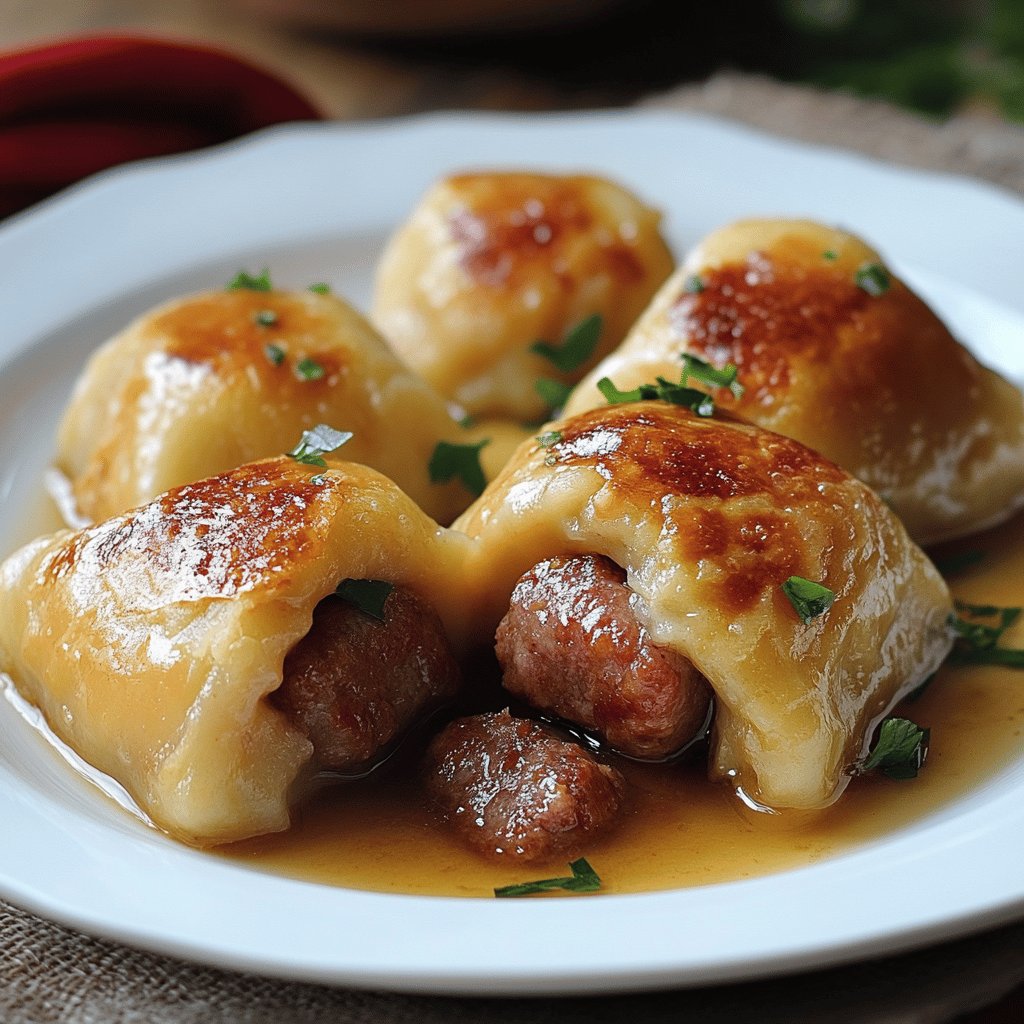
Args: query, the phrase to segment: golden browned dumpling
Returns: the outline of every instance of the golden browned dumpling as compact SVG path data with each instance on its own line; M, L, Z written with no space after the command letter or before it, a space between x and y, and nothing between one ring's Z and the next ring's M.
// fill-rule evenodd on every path
M597 554L625 570L633 610L654 643L687 660L714 690L715 712L710 759L711 776L728 779L750 799L773 808L816 808L832 802L848 784L848 770L865 752L877 723L897 701L936 669L951 647L951 600L944 582L889 508L866 486L796 441L731 418L706 418L660 401L599 408L549 425L540 443L526 443L456 526L478 539L471 574L480 610L479 634L487 636L506 612L517 579L546 558ZM835 598L828 609L791 601L781 586L795 577L830 590ZM605 621L601 644L614 646L618 629Z
M436 621L433 639L457 651L465 636L461 571L467 538L441 529L389 480L365 466L333 461L325 469L280 458L252 464L166 493L149 504L79 532L63 531L33 542L9 558L0 569L0 669L9 674L23 695L42 710L51 728L92 765L119 781L156 825L187 841L205 846L286 828L292 785L312 763L317 738L270 696L281 686L289 655L310 631L320 605L342 581L381 581L404 593ZM296 670L305 672L314 649ZM450 694L450 677L441 686Z
M87 521L98 521L142 503L169 488L288 450L302 431L322 422L354 434L345 451L347 459L371 465L392 479L437 520L448 523L472 498L458 483L434 484L427 469L437 440L462 438L442 399L398 361L369 324L347 304L334 296L310 292L260 291L241 288L201 294L171 302L141 317L97 352L84 371L59 430L57 464L70 481L77 511Z
M892 505L918 543L929 543L981 529L1006 517L1024 503L1024 399L1018 389L981 365L954 338L926 304L884 266L879 255L853 235L806 221L752 220L731 225L708 236L667 283L621 347L582 382L566 408L571 414L604 403L595 383L606 375L623 391L661 375L678 382L685 352L719 367L734 363L745 391L739 400L722 390L715 399L757 424L791 436L822 452L875 489Z
M542 419L550 408L534 388L538 377L571 383L620 341L674 265L658 229L660 216L618 185L597 177L492 172L452 176L437 183L391 240L379 266L372 318L399 355L431 385L475 416L506 417L526 422ZM604 322L594 355L564 372L529 347L539 339L558 346L572 329L597 313Z

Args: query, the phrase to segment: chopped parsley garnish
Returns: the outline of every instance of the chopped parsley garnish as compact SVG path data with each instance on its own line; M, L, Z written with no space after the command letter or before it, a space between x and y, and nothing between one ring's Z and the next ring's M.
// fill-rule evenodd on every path
M706 392L671 382L661 377L656 378L657 384L642 384L630 391L620 391L607 376L597 381L597 388L609 404L618 404L652 400L661 400L688 408L699 416L708 417L713 415L715 407L713 398Z
M431 457L428 467L430 480L435 483L445 483L453 479L458 479L472 495L479 496L486 487L486 479L480 463L480 452L491 440L484 439L474 444L455 444L444 441L438 442Z
M549 448L563 440L563 434L559 431L548 431L536 437L537 441L542 448Z
M284 347L279 344L270 343L264 347L264 352L269 362L276 366L280 366L283 362L286 356L286 351Z
M827 261L833 262L839 259L838 254L835 250L827 249L822 252L822 258Z
M467 413L457 421L459 426L465 429L468 429L474 426L476 422L474 417L471 414Z
M555 345L539 339L529 347L531 351L546 358L561 372L570 372L580 367L589 359L596 349L603 326L603 317L599 314L594 314L580 322L567 333L561 345Z
M295 365L295 373L301 380L308 381L314 381L322 379L326 372L324 366L309 357L305 357Z
M998 646L1003 634L1018 621L1022 612L1021 607L1002 607L991 605L979 605L956 601L955 606L956 612L951 619L951 624L957 636L957 640L948 660L955 665L998 665L1014 668L1024 668L1024 650Z
M877 263L867 263L858 268L855 275L855 281L858 287L873 297L880 296L889 290L891 282L889 274L885 267Z
M383 611L385 602L394 589L393 584L382 580L350 578L342 581L335 590L336 595L354 606L367 615L380 621L386 620Z
M500 898L523 897L558 890L577 893L591 893L599 891L601 887L601 880L589 863L584 857L570 863L571 876L544 879L510 885L494 889L494 896Z
M892 780L904 780L916 778L926 759L930 733L929 729L920 727L910 720L896 717L889 717L882 722L877 739L867 755L854 769L854 774L863 774L870 771L879 771Z
M549 407L553 410L564 406L572 390L572 386L551 378L539 378L534 383L535 390Z
M324 295L331 293L331 287L328 283L321 282L308 285L308 290L314 293Z
M934 563L936 567L943 576L951 575L977 564L984 560L986 556L986 552L979 550L971 550L955 554L943 559L936 559Z
M702 278L697 275L689 275L684 282L684 292L692 294L701 294L705 289L705 284Z
M684 366L682 378L682 385L688 385L690 377L700 383L711 387L728 388L736 400L741 398L745 389L737 380L738 367L734 364L730 363L718 370L708 362L685 352L682 357Z
M248 290L264 292L270 292L273 288L268 267L264 268L259 275L254 275L243 270L238 272L234 278L226 285L226 290Z
M299 444L286 455L299 463L326 468L328 463L322 458L324 454L335 451L352 438L352 432L336 430L328 425L320 424L311 429L304 431Z
M798 576L791 576L779 586L787 597L800 618L805 624L828 611L835 599L835 593L821 584Z
M275 311L268 309L258 310L253 316L253 319L256 324L263 327L270 327L275 326L278 322L279 317Z

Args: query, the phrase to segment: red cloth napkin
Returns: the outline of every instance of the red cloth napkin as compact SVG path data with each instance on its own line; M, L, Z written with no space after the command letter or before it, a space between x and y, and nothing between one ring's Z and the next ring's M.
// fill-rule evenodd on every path
M320 112L291 86L235 56L212 48L130 36L94 36L0 54L0 217L14 212L91 173L125 161L183 151L213 144L283 121L320 119Z

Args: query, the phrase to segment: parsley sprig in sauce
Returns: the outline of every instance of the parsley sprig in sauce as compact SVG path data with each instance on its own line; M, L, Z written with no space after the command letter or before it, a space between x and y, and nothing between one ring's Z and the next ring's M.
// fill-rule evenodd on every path
M930 729L920 727L910 720L897 717L887 717L881 724L878 737L865 758L854 767L853 774L863 774L877 770L890 779L899 781L916 778L926 759L930 734Z
M1022 608L973 604L957 601L955 605L956 612L951 620L951 625L957 636L957 640L949 659L951 665L997 665L1014 668L1024 668L1024 650L999 646L1003 635L1021 616Z
M558 890L577 893L591 893L599 891L601 887L601 879L585 858L580 858L570 863L571 876L550 878L516 884L493 889L495 897L501 898L524 897Z

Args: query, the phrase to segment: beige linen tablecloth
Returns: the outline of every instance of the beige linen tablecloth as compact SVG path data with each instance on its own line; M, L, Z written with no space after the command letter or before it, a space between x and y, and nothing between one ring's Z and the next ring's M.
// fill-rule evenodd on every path
M994 1001L1024 981L1024 922L914 953L799 976L729 986L616 998L520 1000L448 999L361 992L282 982L185 964L79 935L0 902L0 1023L9 1024L311 1024L324 1021L358 1024L504 1021L510 1024L599 1024L626 1019L654 1023L680 1020L801 1024L824 1021L834 1024L931 1024L946 1021ZM971 174L1024 193L1024 131L981 116L963 116L941 124L926 122L882 104L785 86L767 80L728 74L647 102L665 108L696 110L739 120L776 134L852 149L911 166ZM866 894L878 900L880 916L893 893Z

